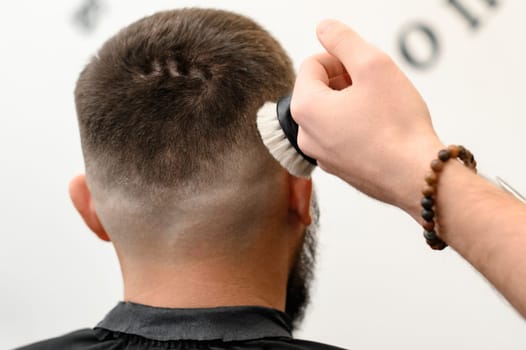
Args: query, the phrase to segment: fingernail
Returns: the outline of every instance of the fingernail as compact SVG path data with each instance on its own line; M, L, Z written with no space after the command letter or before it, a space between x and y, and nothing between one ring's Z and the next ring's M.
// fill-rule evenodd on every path
M323 34L334 24L334 20L330 19L325 19L318 24L317 29L318 34L322 35Z

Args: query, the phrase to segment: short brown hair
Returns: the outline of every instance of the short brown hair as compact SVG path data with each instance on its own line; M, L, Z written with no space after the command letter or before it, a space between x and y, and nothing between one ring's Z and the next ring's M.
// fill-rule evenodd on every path
M257 109L266 101L273 101L291 92L294 78L292 65L283 48L263 29L250 19L227 11L192 8L161 12L135 22L107 41L82 72L76 86L75 97L82 144L88 174L110 186L131 186L138 187L152 185L171 186L212 177L226 157L234 150L262 152L263 148L258 136L255 121Z

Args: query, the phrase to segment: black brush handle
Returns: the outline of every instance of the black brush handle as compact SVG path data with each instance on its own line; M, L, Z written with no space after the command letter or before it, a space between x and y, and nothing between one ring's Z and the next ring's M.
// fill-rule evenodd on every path
M317 166L317 161L303 153L299 147L297 142L298 130L299 129L298 125L294 120L290 111L291 96L287 96L280 99L277 103L277 114L280 125L284 132L287 138L296 151L305 159L310 163Z

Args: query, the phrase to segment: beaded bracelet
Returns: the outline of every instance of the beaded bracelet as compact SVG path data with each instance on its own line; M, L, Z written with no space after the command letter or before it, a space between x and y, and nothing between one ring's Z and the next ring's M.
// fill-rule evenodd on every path
M433 160L430 165L431 170L425 177L426 186L422 191L423 197L421 201L422 210L421 215L424 220L422 226L424 229L424 237L428 245L435 250L442 250L448 246L436 233L435 209L436 201L436 195L439 175L447 161L453 158L457 158L461 160L465 166L472 170L476 173L476 168L477 164L472 153L462 146L451 145L446 149L438 151L438 158Z

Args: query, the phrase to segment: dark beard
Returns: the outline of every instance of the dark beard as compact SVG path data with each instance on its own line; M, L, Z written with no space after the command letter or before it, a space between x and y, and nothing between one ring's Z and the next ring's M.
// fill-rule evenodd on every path
M306 308L310 301L310 287L312 282L316 256L317 240L316 242L319 219L319 210L316 198L313 192L313 198L311 204L311 208L312 224L306 228L302 245L301 250L288 278L285 312L290 318L292 322L292 329L295 330L302 321L305 315Z

